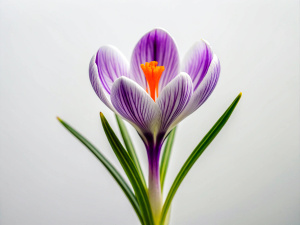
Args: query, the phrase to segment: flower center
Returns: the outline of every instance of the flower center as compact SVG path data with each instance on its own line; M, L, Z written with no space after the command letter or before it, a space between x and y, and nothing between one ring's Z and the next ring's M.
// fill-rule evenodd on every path
M151 98L155 101L158 96L158 87L159 81L164 70L164 66L157 66L158 62L154 61L149 62L151 63L147 62L146 63L140 65L144 73L150 90L150 94ZM147 88L146 92L147 91L149 93Z

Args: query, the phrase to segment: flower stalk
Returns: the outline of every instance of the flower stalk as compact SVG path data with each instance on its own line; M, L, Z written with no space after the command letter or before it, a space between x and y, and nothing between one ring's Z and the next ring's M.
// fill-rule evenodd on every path
M148 194L151 207L154 220L155 224L159 223L162 206L162 196L161 189L160 176L159 163L159 159L161 148L161 144L157 144L159 145L151 145L147 147L148 158L149 168L149 181Z

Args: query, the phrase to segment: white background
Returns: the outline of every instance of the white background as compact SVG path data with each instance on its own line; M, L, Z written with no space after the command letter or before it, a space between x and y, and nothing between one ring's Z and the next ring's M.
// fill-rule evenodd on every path
M88 77L89 60L99 47L106 44L116 45L129 59L134 45L143 34L156 27L163 27L175 38L181 57L195 41L204 38L209 42L221 61L221 76L215 91L202 107L179 125L166 182L167 191L181 166L193 149L241 90L243 97L225 127L196 163L180 187L173 201L171 219L171 225L191 224L220 225L295 225L300 223L299 86L299 2L295 0L274 1L208 1L148 1L54 0L50 1L28 0L0 0L0 148L0 225L54 225L139 224L138 220L130 204L117 184L95 157L55 120L58 115L77 129L93 143L121 170L102 129L99 116L101 110L114 128L118 130L113 113L98 99L91 87ZM145 151L135 131L129 127L146 174L147 164Z

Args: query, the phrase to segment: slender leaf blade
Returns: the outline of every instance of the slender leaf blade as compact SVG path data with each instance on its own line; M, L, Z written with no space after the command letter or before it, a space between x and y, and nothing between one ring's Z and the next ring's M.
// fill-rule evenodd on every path
M95 155L98 160L100 161L113 177L119 185L127 197L134 209L141 223L143 224L143 219L139 205L136 198L131 189L120 174L108 160L100 153L98 149L97 149L86 139L79 133L68 124L58 117L57 118L61 124L83 144L89 149L91 153Z
M126 148L138 171L142 181L145 188L147 187L146 184L145 180L140 164L137 156L129 134L127 129L122 119L116 114L115 114L118 125L124 142Z
M160 173L161 191L163 192L164 183L166 174L167 173L167 169L169 164L169 161L174 140L176 131L176 126L170 133L167 140L163 153L160 165Z
M175 194L181 183L191 168L207 147L213 140L217 135L226 123L227 121L230 117L241 97L242 93L240 93L224 113L210 130L200 142L191 154L182 167L175 179L170 189L167 197L164 203L161 215L160 225L163 225L168 212L168 210Z
M102 113L100 113L101 121L105 132L111 146L118 159L124 170L135 192L137 200L139 204L144 220L145 224L154 225L152 213L148 196L147 192L139 175L138 171L129 155L122 145L118 138L110 126L108 122Z

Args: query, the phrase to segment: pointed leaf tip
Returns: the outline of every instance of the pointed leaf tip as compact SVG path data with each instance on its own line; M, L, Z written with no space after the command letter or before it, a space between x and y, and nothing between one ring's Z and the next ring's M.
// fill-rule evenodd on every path
M61 118L57 116L57 118L56 116L57 120L61 122L63 120L59 119Z
M102 112L100 112L100 117L103 118L104 116Z
M235 100L238 102L241 98L242 96L242 92L240 92L236 98Z

